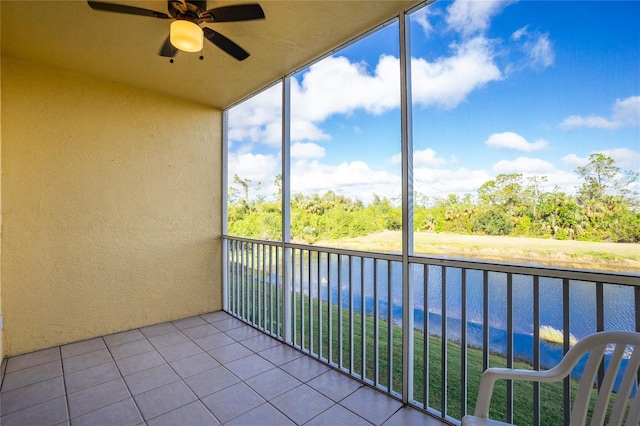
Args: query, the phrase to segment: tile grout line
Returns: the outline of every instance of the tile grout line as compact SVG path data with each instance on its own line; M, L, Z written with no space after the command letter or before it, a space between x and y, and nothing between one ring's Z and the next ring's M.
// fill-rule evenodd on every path
M121 379L124 384L135 407L143 422L142 424L146 425L147 423L144 417L141 412L139 407L135 399L132 394L131 390L122 373L118 364L112 354L111 349L104 341L105 345L111 357ZM140 333L144 335L138 328L136 328ZM119 401L109 405L121 402ZM145 336L145 339L149 340ZM104 340L104 335L103 337L103 342ZM114 345L117 346L119 345Z
M70 425L71 424L71 420L69 402L66 379L65 368L63 360L61 346L58 346L58 352L60 357L60 361L63 383L64 394L65 402L65 406L67 418L67 419Z

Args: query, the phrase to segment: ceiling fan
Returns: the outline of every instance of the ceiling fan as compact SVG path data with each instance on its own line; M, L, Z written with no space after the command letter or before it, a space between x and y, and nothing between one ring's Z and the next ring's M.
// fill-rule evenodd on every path
M259 4L244 4L224 6L207 10L206 1L168 0L168 14L138 7L98 1L87 1L88 5L95 10L151 17L162 19L173 19L170 29L170 34L165 41L159 53L160 56L173 58L178 50L193 52L201 51L203 47L203 37L231 56L240 61L248 58L250 54L230 39L208 27L199 25L206 23L233 22L262 19L266 17Z

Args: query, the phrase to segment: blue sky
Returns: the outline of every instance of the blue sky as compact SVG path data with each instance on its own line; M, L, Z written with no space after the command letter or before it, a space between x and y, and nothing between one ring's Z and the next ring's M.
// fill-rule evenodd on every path
M580 182L574 172L595 151L613 157L621 168L640 171L640 5L640 1L526 1L458 0L438 1L415 13L411 21L411 35L414 165L415 189L433 198L474 193L481 184L501 173L548 176L548 191L556 185L570 194ZM292 82L292 191L309 193L330 190L369 202L374 193L391 198L399 195L400 170L399 73L398 23L394 23L300 72ZM265 195L274 193L271 182L279 171L280 141L280 87L275 87L230 110L230 173L261 183Z

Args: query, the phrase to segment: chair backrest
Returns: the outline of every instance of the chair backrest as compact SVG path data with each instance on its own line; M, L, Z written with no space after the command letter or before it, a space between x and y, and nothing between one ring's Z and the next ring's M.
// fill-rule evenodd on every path
M635 388L635 393L626 420L625 425L640 425L640 392L638 388L638 373L640 365L640 333L632 332L601 332L583 338L570 349L560 363L555 367L559 370L567 370L567 375L573 367L585 354L589 354L580 382L571 414L570 425L586 425L589 404L594 384L597 378L598 372L607 350L613 346L613 352L605 366L605 374L599 385L598 395L591 419L590 425L600 425L604 423L616 379L624 363L624 374L619 382L615 400L607 425L619 425L623 423L629 399Z

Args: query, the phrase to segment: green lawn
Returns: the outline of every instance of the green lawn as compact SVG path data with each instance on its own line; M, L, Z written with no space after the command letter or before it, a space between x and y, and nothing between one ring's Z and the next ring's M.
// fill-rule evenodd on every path
M402 328L392 325L391 360L386 352L390 342L388 322L383 320L375 321L371 315L364 316L364 345L362 345L362 315L354 311L352 319L347 309L340 309L334 303L330 308L326 302L306 297L301 300L297 293L293 334L294 344L344 369L352 371L355 376L398 394L402 394ZM413 396L415 401L424 403L426 383L429 389L427 405L439 411L445 396L442 385L443 370L447 374L446 403L446 415L460 419L462 411L462 392L466 385L467 395L467 411L473 413L483 366L483 352L476 348L468 348L466 352L466 382L462 382L462 347L456 342L447 342L446 370L443 368L442 341L438 336L428 336L428 361L424 355L424 334L419 331L414 331L414 383ZM541 425L558 425L563 423L563 383L540 384L541 416ZM533 384L518 382L514 384L514 423L520 425L533 425ZM506 382L498 382L494 391L490 414L493 419L506 420ZM268 305L266 310L256 310L256 319L249 313L246 319L259 325L267 323L262 319L270 315ZM493 367L506 367L506 360L503 355L492 353L488 364ZM516 360L514 368L532 369L528 363ZM572 396L577 392L577 382L571 379L570 384ZM425 383L425 361L428 365ZM377 380L375 368L376 360L378 365ZM377 352L375 345L378 341Z

